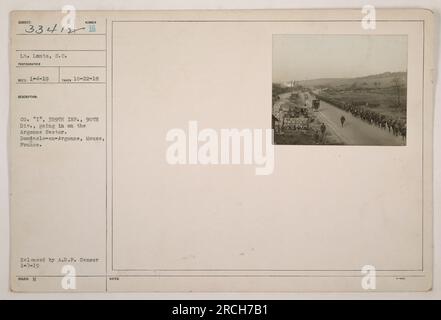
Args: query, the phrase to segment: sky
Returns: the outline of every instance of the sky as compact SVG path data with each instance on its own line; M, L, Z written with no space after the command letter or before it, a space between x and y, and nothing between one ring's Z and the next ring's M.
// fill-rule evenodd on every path
M363 76L386 72L407 71L407 35L273 35L273 82L279 82L291 80L306 80L322 78L343 78Z

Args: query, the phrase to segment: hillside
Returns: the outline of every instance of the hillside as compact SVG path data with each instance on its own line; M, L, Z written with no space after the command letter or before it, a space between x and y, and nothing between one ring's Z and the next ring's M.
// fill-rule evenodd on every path
M308 80L298 81L297 80L297 84L307 87L321 88L325 87L330 88L337 90L356 89L356 88L365 89L372 89L387 88L393 86L394 79L398 78L403 87L407 87L407 72L386 72L379 74L366 76L362 77L350 78L328 78Z

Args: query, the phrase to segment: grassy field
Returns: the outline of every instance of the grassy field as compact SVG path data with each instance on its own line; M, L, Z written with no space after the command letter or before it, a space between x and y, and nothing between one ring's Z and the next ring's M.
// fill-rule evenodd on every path
M339 106L345 103L360 106L392 118L405 119L406 117L406 113L405 88L401 93L400 105L397 102L397 96L393 89L388 88L383 89L367 90L351 90L329 91L322 92L318 95L320 99L324 100L332 104Z
M401 72L391 73L387 72L382 74L364 77L347 79L321 79L305 81L301 84L316 92L319 91L318 97L323 100L340 107L345 104L350 104L362 107L394 119L406 119L406 113L407 105L406 101L407 93L407 72Z
M291 88L283 86L282 85L277 83L273 83L272 86L272 102L273 106L274 104L277 100L279 95L290 91L292 90Z
M278 145L311 145L318 144L318 140L314 137L313 131L303 132L298 131L300 132L295 132L288 134L283 135L277 134L275 134L274 139L274 143Z

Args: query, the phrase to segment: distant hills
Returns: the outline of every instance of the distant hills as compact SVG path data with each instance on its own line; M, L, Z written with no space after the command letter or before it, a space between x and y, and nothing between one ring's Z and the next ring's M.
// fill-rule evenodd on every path
M356 88L384 88L393 86L394 80L399 78L400 84L407 88L407 72L384 72L384 73L360 77L350 78L326 78L300 81L296 81L296 84L301 85L305 87L311 87L320 88L329 87L337 89Z

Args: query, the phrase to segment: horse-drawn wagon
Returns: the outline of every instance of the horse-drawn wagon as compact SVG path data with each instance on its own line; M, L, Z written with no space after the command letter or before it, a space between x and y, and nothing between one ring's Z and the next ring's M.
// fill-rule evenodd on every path
M312 108L314 111L318 111L318 110L320 106L320 101L319 99L315 99L313 100L312 101Z

